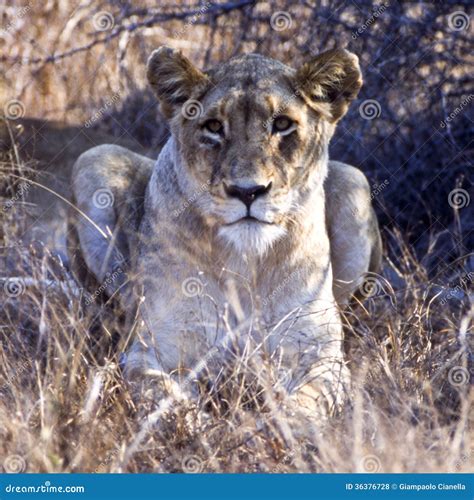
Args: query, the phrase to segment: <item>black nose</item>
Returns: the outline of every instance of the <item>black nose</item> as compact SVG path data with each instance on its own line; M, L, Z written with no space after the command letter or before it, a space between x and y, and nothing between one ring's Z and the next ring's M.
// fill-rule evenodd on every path
M237 198L240 200L249 208L252 203L256 198L265 194L271 189L272 184L271 182L267 185L257 185L250 187L242 187L237 185L233 185L227 186L225 183L224 186L225 190L228 196Z

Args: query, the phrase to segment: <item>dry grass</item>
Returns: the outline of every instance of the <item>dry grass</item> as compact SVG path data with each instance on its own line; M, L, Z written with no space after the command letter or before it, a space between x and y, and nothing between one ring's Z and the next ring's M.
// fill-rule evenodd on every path
M79 8L72 2L32 3L24 14L1 7L8 20L0 37L4 70L0 76L0 105L19 99L23 114L83 125L100 111L100 118L93 127L130 140L139 147L156 149L166 134L166 127L157 119L154 99L144 89L144 62L151 49L163 43L183 49L194 61L207 65L243 51L255 50L293 63L336 42L360 54L366 82L361 99L377 99L383 111L379 120L361 120L356 102L332 143L335 158L362 165L374 183L389 179L388 189L375 199L383 223L386 246L384 277L377 277L361 302L345 311L348 359L353 373L354 388L342 413L333 416L324 427L311 429L285 405L282 395L256 360L246 356L218 379L220 401L205 391L195 407L173 406L149 429L146 418L156 410L151 402L134 403L133 390L123 378L118 362L128 332L99 301L87 306L53 250L26 237L31 223L29 200L20 191L18 175L30 177L30 166L13 150L0 158L0 465L5 469L50 472L115 471L318 472L466 472L474 470L473 399L474 358L472 292L473 275L468 253L473 225L467 208L456 210L447 203L448 193L457 186L469 190L467 154L470 146L469 120L464 106L447 128L438 125L470 95L465 65L469 62L469 31L448 30L447 15L468 8L467 2L444 2L442 6L427 5L425 13L396 2L361 36L351 36L371 15L372 2L359 2L361 9L338 7L336 16L324 1L319 10L294 7L295 2L258 2L225 15L202 17L192 25L172 18L121 34L76 55L49 62L49 55L66 53L97 39L91 17L102 10L113 14L116 29L150 19L155 11L135 9L131 2L87 2ZM292 28L282 31L270 30L269 18L276 9L291 12ZM172 3L163 13L177 11ZM18 64L26 57L38 61Z

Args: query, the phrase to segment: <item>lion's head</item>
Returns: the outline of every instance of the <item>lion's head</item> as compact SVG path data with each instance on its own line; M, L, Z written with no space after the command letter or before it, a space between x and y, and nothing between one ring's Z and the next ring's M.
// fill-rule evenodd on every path
M344 49L335 49L316 56L296 70L277 61L255 54L241 55L204 73L176 50L163 47L153 52L148 62L148 78L158 97L163 114L169 119L172 133L176 141L178 179L185 196L195 201L194 205L206 223L216 229L218 235L241 251L263 254L274 242L286 234L290 226L305 211L305 201L314 190L322 187L327 168L328 144L337 122L345 113L351 100L355 98L362 84L362 80L357 57ZM202 193L202 185L209 187Z

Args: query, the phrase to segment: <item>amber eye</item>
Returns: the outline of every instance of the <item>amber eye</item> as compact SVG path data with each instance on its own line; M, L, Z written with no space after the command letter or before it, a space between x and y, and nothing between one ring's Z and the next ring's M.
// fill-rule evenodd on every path
M222 124L219 120L213 119L209 120L204 123L204 128L211 132L211 133L218 134L222 132L223 128Z
M294 122L289 118L285 116L279 116L274 119L273 124L273 128L272 132L275 133L280 133L289 131L291 129L295 122Z

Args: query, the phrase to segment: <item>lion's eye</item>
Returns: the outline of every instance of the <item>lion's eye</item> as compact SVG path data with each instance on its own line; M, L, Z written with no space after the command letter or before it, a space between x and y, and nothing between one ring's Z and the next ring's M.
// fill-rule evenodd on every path
M292 129L295 124L291 119L285 116L279 116L274 119L273 124L273 128L272 133L281 133L288 132Z
M223 130L223 128L222 124L219 120L213 119L206 121L203 126L206 129L212 133L216 134L220 134Z

